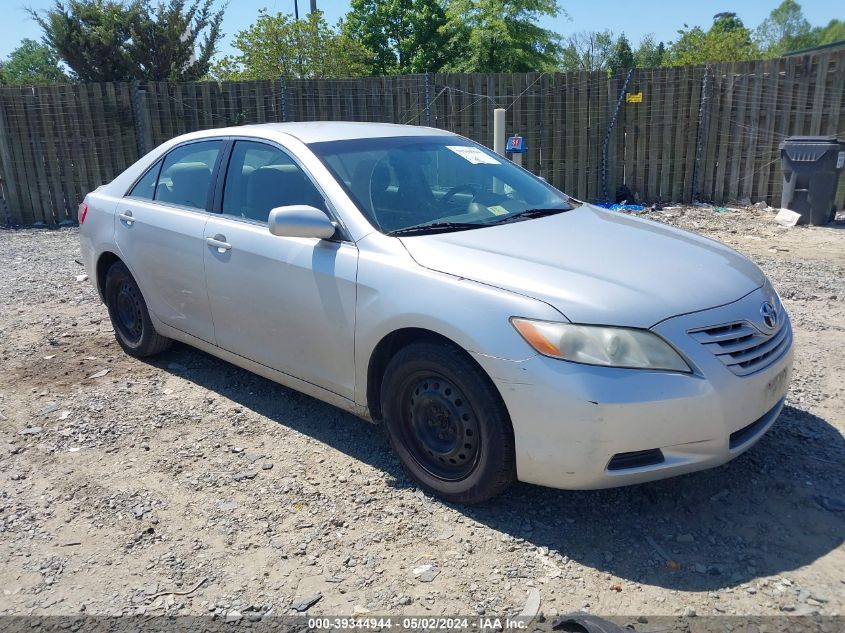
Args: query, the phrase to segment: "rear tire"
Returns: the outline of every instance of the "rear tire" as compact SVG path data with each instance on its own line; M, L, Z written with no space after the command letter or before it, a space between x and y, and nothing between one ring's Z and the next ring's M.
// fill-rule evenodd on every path
M126 266L122 262L118 261L111 265L106 274L104 293L105 301L117 341L127 354L139 358L155 355L169 348L173 340L160 335L156 332L148 312L147 306L139 287Z
M424 342L412 344L400 350L388 363L381 389L381 400L385 426L391 445L412 478L424 487L448 501L468 504L479 503L502 493L516 479L513 431L505 405L489 379L462 350L449 345Z

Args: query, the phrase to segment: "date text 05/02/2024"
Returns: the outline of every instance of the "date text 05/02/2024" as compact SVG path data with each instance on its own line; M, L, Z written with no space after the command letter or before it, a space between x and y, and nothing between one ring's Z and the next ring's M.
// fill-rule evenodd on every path
M394 628L401 629L424 630L526 630L531 618L489 617L468 618L458 617L404 617L400 618L382 617L316 617L308 619L308 628L317 630L346 629L367 629L388 630Z

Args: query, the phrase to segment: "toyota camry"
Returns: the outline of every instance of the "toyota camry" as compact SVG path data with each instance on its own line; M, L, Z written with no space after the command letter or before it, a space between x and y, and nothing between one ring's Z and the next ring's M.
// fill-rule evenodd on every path
M783 405L793 361L790 321L772 285L756 265L719 242L650 221L604 210L572 198L508 160L463 137L433 128L361 123L313 122L256 125L194 132L166 142L85 198L79 209L80 237L86 269L107 307L118 343L133 357L150 357L177 340L384 426L392 446L413 479L450 501L470 503L492 498L516 480L565 489L589 489L634 484L721 465L751 447L775 421Z

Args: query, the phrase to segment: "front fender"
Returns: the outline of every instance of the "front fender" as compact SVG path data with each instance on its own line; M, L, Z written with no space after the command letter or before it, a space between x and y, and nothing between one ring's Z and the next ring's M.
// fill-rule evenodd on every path
M356 312L355 357L356 375L355 398L357 403L366 404L368 367L370 359L379 342L393 332L407 328L417 328L431 331L449 339L468 352L509 360L523 360L534 357L536 353L513 328L509 321L510 316L523 316L546 320L566 320L560 312L544 302L485 284L424 268L413 260L398 240L378 234L372 234L359 242L358 294Z

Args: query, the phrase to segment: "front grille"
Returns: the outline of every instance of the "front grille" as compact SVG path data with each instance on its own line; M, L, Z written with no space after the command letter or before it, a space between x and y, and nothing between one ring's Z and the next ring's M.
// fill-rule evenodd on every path
M664 456L661 449L653 449L615 454L608 464L607 469L611 471L628 469L658 464L664 462Z
M745 376L763 369L778 360L790 347L792 340L792 334L788 319L781 306L777 304L778 318L778 327L768 334L747 320L692 330L689 333L714 354L736 375Z

